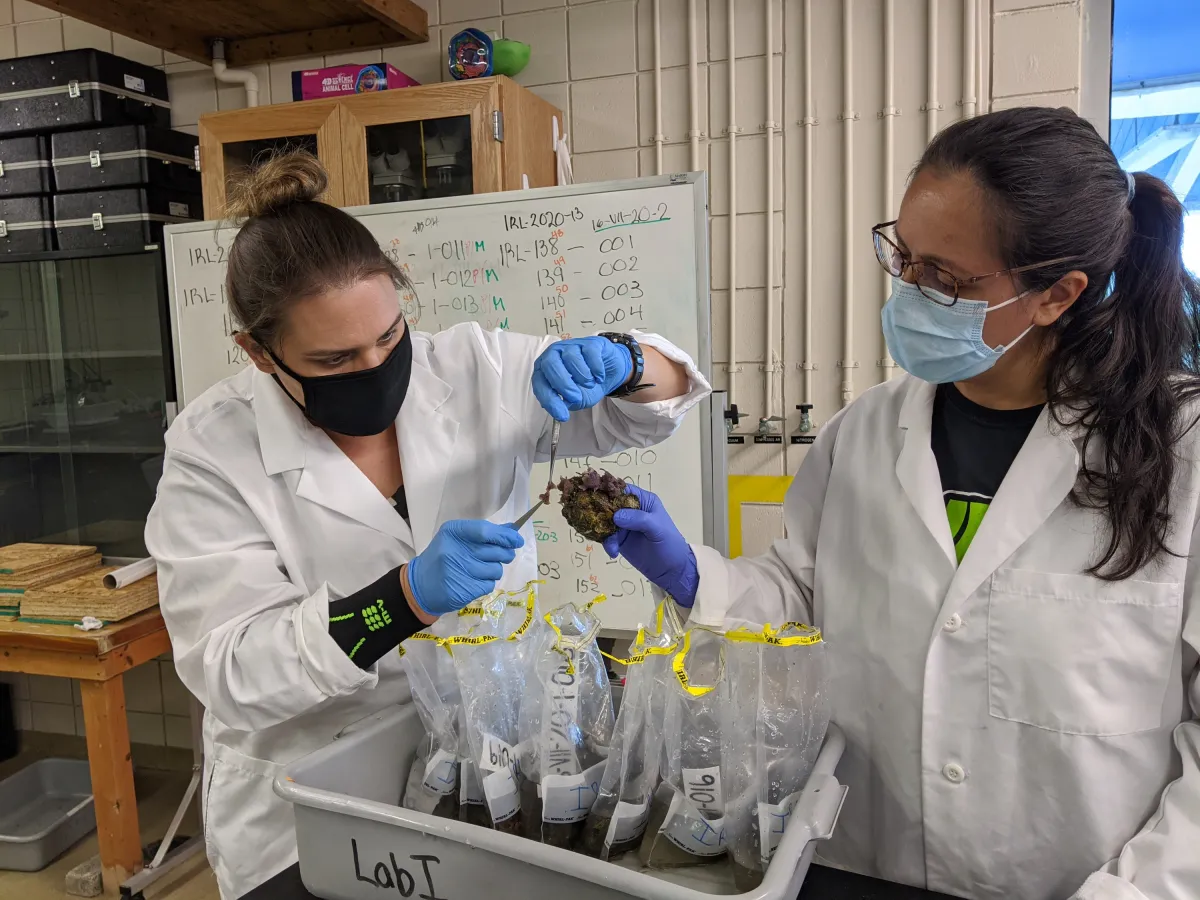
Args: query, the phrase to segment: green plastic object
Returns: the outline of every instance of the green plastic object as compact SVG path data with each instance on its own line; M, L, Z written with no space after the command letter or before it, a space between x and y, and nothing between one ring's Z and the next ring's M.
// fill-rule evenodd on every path
M529 63L531 52L531 46L524 42L507 39L495 39L493 43L493 74L511 76L519 74Z

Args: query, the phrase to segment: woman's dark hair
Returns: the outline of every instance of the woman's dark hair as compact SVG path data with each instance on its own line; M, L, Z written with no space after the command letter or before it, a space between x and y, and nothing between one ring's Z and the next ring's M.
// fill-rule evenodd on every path
M1197 316L1200 288L1182 262L1183 207L1165 182L1142 171L1132 185L1111 150L1089 122L1067 109L1015 108L959 122L942 131L926 150L916 170L969 174L984 192L996 223L1000 250L1005 266L1018 267L1065 257L1071 260L1020 275L1021 288L1043 292L1073 269L1087 274L1088 286L1051 329L1046 388L1051 413L1061 426L1082 426L1082 468L1073 496L1080 506L1103 511L1108 527L1107 542L1089 573L1111 581L1126 579L1169 550L1171 494L1178 463L1176 445L1197 420L1187 403L1200 393L1200 321Z
M388 275L400 290L413 290L410 280L384 252L364 224L341 210L317 200L327 187L328 178L319 161L308 152L294 151L275 155L235 179L229 189L225 214L230 219L245 220L230 249L226 279L228 304L239 328L259 342L274 346L289 306L293 302L380 275Z

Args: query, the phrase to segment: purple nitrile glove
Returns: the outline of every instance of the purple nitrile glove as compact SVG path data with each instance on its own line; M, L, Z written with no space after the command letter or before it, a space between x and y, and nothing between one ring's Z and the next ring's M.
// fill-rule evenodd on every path
M672 597L679 605L690 608L694 603L698 588L699 576L695 554L672 520L659 497L630 484L625 491L639 499L640 509L620 509L613 515L618 531L603 542L604 549L612 559L621 554L641 574Z

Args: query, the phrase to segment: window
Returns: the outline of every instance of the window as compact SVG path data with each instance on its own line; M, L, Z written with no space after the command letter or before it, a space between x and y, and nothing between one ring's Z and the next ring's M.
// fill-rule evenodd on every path
M1110 142L1123 167L1130 171L1147 171L1167 181L1181 199L1186 209L1184 251L1185 262L1193 273L1200 274L1200 51L1200 4L1193 0L1115 0L1113 8Z

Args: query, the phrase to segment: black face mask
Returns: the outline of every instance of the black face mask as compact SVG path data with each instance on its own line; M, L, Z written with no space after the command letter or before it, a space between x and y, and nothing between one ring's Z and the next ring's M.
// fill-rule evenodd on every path
M300 384L305 401L301 405L283 386L277 375L273 377L314 425L333 432L349 436L366 436L378 434L393 425L404 400L411 376L412 352L410 333L406 326L399 341L383 363L371 369L320 376L302 376L293 371L268 350L267 354L278 368Z

